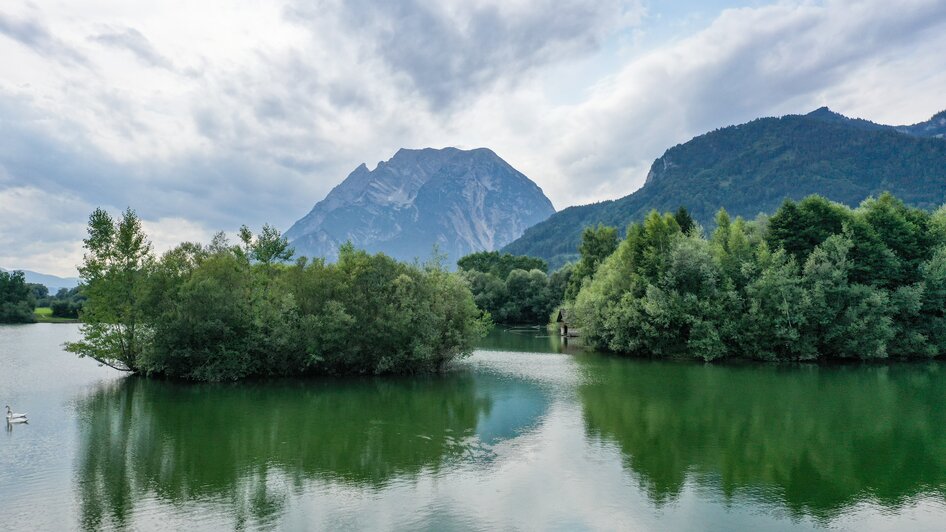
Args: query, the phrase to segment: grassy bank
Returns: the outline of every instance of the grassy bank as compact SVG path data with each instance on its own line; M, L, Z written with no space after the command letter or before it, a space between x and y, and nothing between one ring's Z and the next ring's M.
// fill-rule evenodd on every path
M34 315L36 322L41 323L78 323L79 319L55 317L52 314L52 309L49 307L37 307L34 311Z

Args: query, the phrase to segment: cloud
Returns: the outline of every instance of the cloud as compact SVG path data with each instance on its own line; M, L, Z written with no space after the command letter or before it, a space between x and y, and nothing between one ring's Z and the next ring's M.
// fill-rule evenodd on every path
M42 22L31 18L17 19L0 12L0 33L14 40L40 54L61 62L82 65L87 65L88 61L83 54L54 36Z
M156 49L144 35L136 29L131 27L122 29L109 29L90 38L94 41L107 46L124 49L130 52L145 65L160 68L173 69L172 63Z
M563 177L550 188L559 197L579 175L585 192L572 197L579 202L624 195L641 186L650 163L666 149L703 132L763 116L805 112L826 104L842 112L900 123L923 120L945 105L946 76L946 4L933 0L904 1L892 12L887 2L778 3L772 6L726 10L707 28L679 42L650 51L628 62L614 75L599 83L584 102L557 111L548 130L554 132L546 147L555 159L554 170ZM897 95L910 94L923 84L924 88L908 100ZM912 72L903 70L903 62L913 66Z
M369 0L340 0L332 6L338 10L339 18L353 37L365 43L392 70L409 78L413 88L436 109L447 107L495 83L506 82L512 83L529 71L547 64L559 62L596 51L605 37L614 31L638 24L643 11L638 3L627 5L614 0L596 2L543 0L531 2L481 2L449 1L432 3L415 0L400 2L376 2ZM291 19L304 26L324 13L326 6L304 3L287 10Z
M73 277L76 273L74 266L82 259L81 251L84 223L89 212L89 206L77 198L68 195L52 193L29 186L13 186L0 189L0 266L8 269L19 268Z
M99 205L114 211L135 207L164 242L267 222L286 228L358 165L389 158L399 147L488 146L541 185L557 207L622 196L641 186L651 161L669 147L709 130L766 115L808 111L825 103L838 111L889 123L915 123L946 107L946 5L936 0L906 0L893 9L883 1L792 1L723 11L679 39L653 42L637 36L658 34L659 4L639 1L447 0L438 3L346 1L251 3L236 9L224 0L159 3L100 3L77 0L48 11L18 4L0 9L0 84L0 193L0 264L62 273L73 265L88 211ZM54 227L47 229L8 207L13 202L60 205L46 214Z

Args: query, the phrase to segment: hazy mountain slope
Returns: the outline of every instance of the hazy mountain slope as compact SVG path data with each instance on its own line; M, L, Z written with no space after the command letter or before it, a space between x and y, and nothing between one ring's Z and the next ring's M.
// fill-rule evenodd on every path
M28 270L17 270L23 271L26 282L45 285L53 294L60 288L66 288L70 289L79 285L79 278L65 278L47 274L40 273ZM0 271L12 271L9 269L0 268Z
M488 149L460 150L455 148L429 149L400 150L388 161L382 162L372 171L362 164L286 232L298 255L319 256L334 259L341 244L350 240L356 247L383 252L403 260L429 257L435 245L453 261L469 252L498 249L516 238L527 228L555 213L552 204L537 185Z
M724 206L731 214L752 217L761 212L772 212L786 198L799 199L814 192L853 206L870 195L888 190L913 205L932 208L946 201L946 140L929 137L943 113L928 122L915 125L906 134L899 128L874 124L868 121L848 119L824 108L804 116L793 115L780 118L765 118L707 133L668 150L654 162L643 187L632 194L616 200L565 209L526 231L524 235L504 248L507 252L542 257L555 267L573 258L584 226L602 223L624 228L628 223L642 219L650 209L673 210L685 205L702 225L710 227L715 211Z
M931 118L930 120L909 126L897 126L896 129L902 132L918 136L941 138L946 138L946 111L942 111Z

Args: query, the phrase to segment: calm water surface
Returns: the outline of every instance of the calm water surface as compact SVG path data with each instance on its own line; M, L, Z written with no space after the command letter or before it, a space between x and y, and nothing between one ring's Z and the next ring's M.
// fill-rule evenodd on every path
M245 384L189 385L127 377L61 351L62 342L78 337L76 325L0 326L0 400L30 414L30 425L9 427L0 437L0 530L107 529L389 529L482 530L507 529L610 530L943 530L946 522L946 364L829 367L723 366L626 360L578 351L536 331L498 331L483 341L482 348L445 375L421 378L284 381Z

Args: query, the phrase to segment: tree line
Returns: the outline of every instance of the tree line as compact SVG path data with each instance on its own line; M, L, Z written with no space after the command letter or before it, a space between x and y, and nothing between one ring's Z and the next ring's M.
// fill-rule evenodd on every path
M584 281L595 273L599 265L617 249L619 242L617 229L599 224L584 228L578 250L578 260L567 264L549 274L547 263L540 258L514 255L497 251L473 253L460 259L457 264L469 282L477 306L490 314L492 320L498 323L514 325L543 325L549 323L555 310L561 307L564 301L573 301L577 296ZM684 233L696 225L686 208L681 207L672 215Z
M87 298L82 313L83 340L66 345L68 350L115 368L150 375L204 381L216 381L269 376L410 373L435 371L451 360L470 354L473 340L483 334L489 322L477 308L464 280L435 261L422 264L404 264L381 254L372 255L343 245L336 263L301 258L289 264L294 252L276 229L266 225L257 236L244 226L233 244L221 232L208 244L184 243L158 257L153 252L136 214L129 209L117 220L99 208L90 217L83 264L79 269Z
M946 350L946 207L932 213L906 205L887 193L866 200L855 210L815 195L798 202L786 200L771 217L761 216L752 221L730 218L724 209L717 212L716 227L708 237L695 225L685 230L675 216L652 211L642 223L631 224L624 239L583 283L571 305L587 343L595 348L650 357L691 357L707 360L734 358L769 360L863 359L937 357Z
M24 273L20 271L14 271L8 272L0 271L0 323L32 323L36 321L36 308L49 307L52 316L58 318L77 319L85 298L79 287L70 289L60 288L56 294L50 294L48 288L41 284L26 282Z

